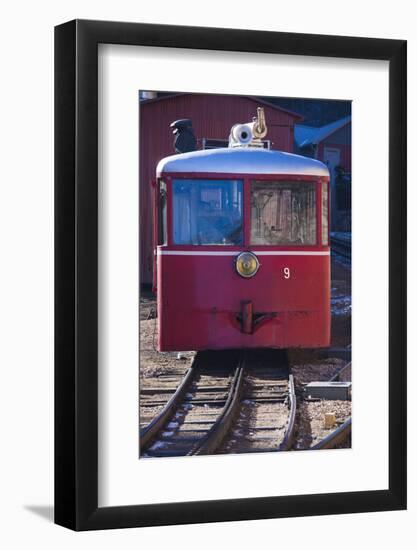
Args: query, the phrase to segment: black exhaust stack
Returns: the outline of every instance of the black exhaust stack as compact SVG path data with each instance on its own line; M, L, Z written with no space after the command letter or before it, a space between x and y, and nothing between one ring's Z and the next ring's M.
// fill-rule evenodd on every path
M192 121L189 119L182 119L174 121L170 125L170 127L173 128L173 134L175 135L174 144L175 151L178 153L182 153L189 152L197 150L196 149L197 140L196 140L192 126Z

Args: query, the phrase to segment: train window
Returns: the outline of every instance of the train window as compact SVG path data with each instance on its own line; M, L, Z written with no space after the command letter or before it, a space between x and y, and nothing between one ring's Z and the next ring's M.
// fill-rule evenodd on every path
M167 244L167 208L166 185L164 181L160 181L159 186L159 191L158 214L158 245L163 245Z
M322 182L322 245L327 246L328 244L328 186L327 182Z
M254 181L251 185L251 244L258 245L316 245L316 190L315 183L309 182L261 181Z
M174 244L181 245L237 245L243 242L243 185L241 180L189 180L173 180L173 238Z

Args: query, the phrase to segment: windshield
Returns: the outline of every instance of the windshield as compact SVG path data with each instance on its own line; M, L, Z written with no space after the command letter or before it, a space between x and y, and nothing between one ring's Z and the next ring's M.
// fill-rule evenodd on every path
M243 185L241 180L188 180L173 180L173 236L174 244L181 245L237 245L242 244L243 238L242 220L243 214Z
M315 184L311 182L255 181L251 183L251 244L256 245L316 245L316 193Z

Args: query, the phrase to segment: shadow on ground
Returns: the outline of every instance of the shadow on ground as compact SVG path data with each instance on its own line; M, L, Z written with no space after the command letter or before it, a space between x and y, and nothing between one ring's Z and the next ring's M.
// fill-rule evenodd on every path
M26 510L48 521L49 522L53 522L54 520L54 508L52 505L48 506L44 505L45 506L37 505L28 505L24 506L25 509Z

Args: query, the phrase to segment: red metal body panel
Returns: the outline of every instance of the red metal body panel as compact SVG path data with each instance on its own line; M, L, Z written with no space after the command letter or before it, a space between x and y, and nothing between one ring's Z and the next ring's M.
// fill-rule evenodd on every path
M259 256L261 265L257 274L252 279L243 279L236 272L234 266L234 256L180 256L158 255L158 301L159 347L160 351L175 350L188 350L273 347L279 348L298 347L327 347L330 343L330 256ZM241 331L236 320L244 301L251 301L253 305L253 315L272 313L276 315L252 334L246 334ZM284 266L291 269L291 278L286 280L283 275Z
M321 244L321 185L323 181L328 182L328 178L314 176L274 175L250 176L239 174L192 174L193 178L243 179L244 183L244 242L242 246L174 246L172 242L172 214L171 175L164 175L163 179L167 183L168 201L168 245L158 247L157 266L159 351L273 347L277 348L300 347L326 347L330 345L330 248ZM315 246L286 246L250 245L249 238L250 203L249 196L249 184L254 180L317 181L316 235L317 241ZM234 263L237 256L242 250L256 253L261 266L253 278L245 279L237 274ZM253 332L248 329L248 314L254 321ZM284 268L289 268L291 275L287 280L284 275ZM190 179L190 174L175 174L175 178L185 177ZM242 315L245 320L242 327Z
M151 183L152 187L153 199L153 210L154 214L153 219L153 243L155 243L155 247L158 240L158 218L157 214L159 207L159 179L157 183L154 179ZM154 253L153 258L153 268L152 291L156 293L157 285L157 273L156 256Z
M238 122L244 123L253 119L258 104L264 106L268 129L268 138L272 143L272 149L293 153L293 144L294 124L302 119L301 116L276 106L272 106L249 97L232 95L202 94L179 94L140 103L140 134L139 153L140 171L139 175L140 187L140 283L150 283L152 279L153 253L152 238L152 196L150 182L155 177L155 167L159 160L174 153L173 145L174 137L169 126L175 119L190 118L197 138L228 139L231 127Z

